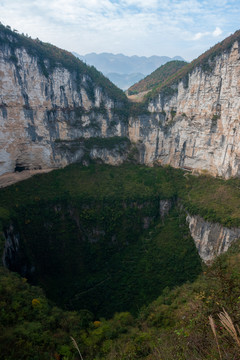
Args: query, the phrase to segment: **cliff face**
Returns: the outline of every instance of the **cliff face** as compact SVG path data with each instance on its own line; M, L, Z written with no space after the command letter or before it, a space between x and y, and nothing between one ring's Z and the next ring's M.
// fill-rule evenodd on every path
M87 74L78 74L75 70L71 71L58 64L52 70L50 62L46 57L41 66L38 55L31 54L23 47L18 47L16 37L0 33L0 160L0 174L17 170L46 168L62 166L72 162L81 160L86 152L83 139L93 137L103 137L124 136L127 131L126 124L115 112L123 107L122 103L112 98ZM105 162L120 163L125 156L119 154L118 147L109 152L103 145L98 154L99 149L92 144L92 149L88 149L89 156L102 158Z
M199 216L192 216L188 215L186 220L188 222L191 235L194 240L196 246L200 256L204 262L209 263L217 256L227 251L231 244L236 240L240 238L240 228L227 228L217 223L212 223L205 221Z
M92 76L90 69L79 73L74 66L70 69L57 60L52 67L51 51L47 48L43 56L34 48L38 43L31 40L31 47L18 43L20 36L13 33L9 34L0 31L0 174L17 170L60 167L76 161L83 162L93 158L112 164L119 164L128 158L130 141L136 143L140 153L140 162L150 165L155 162L200 171L204 170L215 176L219 175L227 178L240 175L240 130L239 126L240 90L240 67L239 42L235 41L232 45L209 60L206 67L195 65L183 80L175 82L166 91L162 91L148 103L149 114L128 117L128 105L125 99L116 98L111 91L106 91L108 86L113 86L110 82L105 87ZM90 142L85 139L106 139L106 142ZM109 138L117 141L108 143ZM63 58L71 56L64 53Z
M161 164L169 164L175 167L183 167L199 170L205 170L214 175L219 175L227 178L240 175L240 129L239 125L240 91L240 66L239 43L236 41L230 50L224 52L217 56L206 71L201 66L197 67L189 74L187 79L170 88L170 95L163 92L149 102L148 108L151 113L150 117L142 116L131 118L129 131L130 139L135 142L142 141L142 161L147 164L152 164L154 161Z

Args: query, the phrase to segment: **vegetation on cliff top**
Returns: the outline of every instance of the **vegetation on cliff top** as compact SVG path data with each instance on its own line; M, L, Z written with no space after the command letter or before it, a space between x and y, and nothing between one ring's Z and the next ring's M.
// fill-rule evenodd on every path
M29 54L37 57L40 66L44 75L48 77L56 66L62 66L71 71L76 73L76 82L78 83L80 78L83 74L88 75L93 80L94 84L99 86L113 99L118 102L123 102L124 104L121 111L131 115L137 115L147 112L146 103L160 93L167 95L173 94L176 89L174 87L182 80L187 87L189 74L197 67L201 67L203 71L210 72L214 64L214 58L225 51L229 51L235 41L239 41L240 37L240 29L236 32L211 48L190 63L183 66L185 62L179 61L173 61L166 64L161 67L144 79L130 88L130 92L136 93L154 88L144 96L142 107L137 104L130 104L127 99L123 91L118 88L100 72L96 70L93 66L88 66L69 52L58 48L48 43L44 43L38 39L32 39L24 34L20 35L15 31L11 31L10 27L6 27L0 24L0 45L8 43L12 50L12 54L9 59L14 62L18 61L13 50L24 47Z
M179 196L184 207L192 214L197 214L201 216L206 220L212 222L217 222L227 227L240 227L240 210L239 206L240 196L240 179L233 179L225 180L204 175L198 177L187 175L184 187L179 192Z
M151 91L145 95L144 100L146 102L156 97L160 93L162 92L167 94L175 86L181 81L183 81L185 86L189 85L188 84L188 78L190 73L197 67L201 67L203 71L207 72L211 72L211 71L214 66L214 61L216 57L225 52L229 52L234 42L240 40L240 30L236 31L236 32L214 46L212 47L190 63L182 67L181 69L170 76L163 82L158 86L157 86Z
M156 87L160 87L162 83L172 75L175 73L185 65L188 64L184 61L180 61L174 60L176 61L171 61L163 65L157 69L149 75L135 84L131 86L128 90L128 95L132 95L137 94L141 92L150 90Z
M92 80L95 85L101 87L108 95L108 96L114 100L126 103L127 99L123 91L116 86L107 78L93 66L89 66L77 58L71 53L48 43L44 43L38 39L33 39L26 35L11 30L10 27L6 27L0 23L0 45L8 44L12 50L12 54L10 58L11 61L16 62L17 58L15 55L14 50L18 48L23 48L27 51L29 55L35 56L43 73L47 77L57 67L63 67L76 74L76 82L78 83L82 75L88 75Z
M82 75L88 75L87 82L85 85L87 93L90 99L94 101L94 86L100 86L108 96L115 101L114 114L118 115L126 122L129 116L135 116L148 113L146 106L142 104L131 104L123 91L116 86L107 78L93 66L89 66L76 57L71 53L65 50L59 48L51 44L42 42L38 39L33 39L26 35L11 30L10 27L6 27L0 23L0 45L8 44L12 51L9 61L11 61L18 66L17 62L18 60L15 54L15 50L18 48L23 48L27 51L29 55L36 57L40 68L44 76L48 77L56 67L63 67L73 73L75 78L77 88L79 88ZM95 111L106 111L106 108L100 109L95 108Z

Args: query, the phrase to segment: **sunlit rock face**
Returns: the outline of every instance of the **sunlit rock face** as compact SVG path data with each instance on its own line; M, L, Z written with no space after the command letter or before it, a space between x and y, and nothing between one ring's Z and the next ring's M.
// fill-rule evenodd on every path
M227 251L231 244L236 240L240 238L240 228L227 228L217 223L211 223L206 221L199 216L192 216L188 215L187 220L192 238L193 238L198 251L200 256L204 262L208 264L212 262L214 258L223 253Z
M13 51L12 47L0 42L0 170L0 174L28 169L49 168L63 166L69 163L81 160L84 155L84 147L81 142L82 138L124 136L127 132L126 122L121 121L115 110L121 108L122 104L116 104L88 75L84 74L78 79L74 71L70 71L62 67L56 67L46 76L39 65L37 56L29 55L25 48L17 48ZM115 164L119 164L124 160L124 156L115 151L100 150L99 157L104 161ZM89 152L89 156L98 157L98 149L93 146L93 150ZM44 62L46 69L48 66L48 58ZM14 40L10 38L9 43ZM70 142L74 142L73 147Z
M138 161L147 165L158 164L165 164L190 170L203 171L226 178L240 175L240 110L240 68L239 45L237 40L230 49L215 57L207 70L197 66L182 81L171 87L170 92L161 93L148 103L148 113L136 117L120 115L125 105L115 100L85 72L79 77L74 69L70 71L59 64L50 70L49 58L43 59L44 68L49 71L47 76L40 65L38 55L30 53L23 47L10 47L15 38L8 35L8 41L0 44L0 174L28 169L41 169L59 167L75 162L87 162L84 139L95 138L128 137L139 151ZM100 147L93 143L87 149L87 158L118 165L127 159L129 147L122 145L106 147L103 143Z
M153 100L149 102L148 106L151 116L142 116L130 119L129 135L131 140L141 143L141 161L147 164L157 163L162 164L169 164L176 167L199 170L204 170L213 175L219 175L227 178L240 175L240 89L240 64L239 45L236 41L229 52L225 52L215 58L214 62L209 70L204 72L201 67L197 67L188 75L188 79L180 82L176 87L172 87L171 95L167 94L160 94Z

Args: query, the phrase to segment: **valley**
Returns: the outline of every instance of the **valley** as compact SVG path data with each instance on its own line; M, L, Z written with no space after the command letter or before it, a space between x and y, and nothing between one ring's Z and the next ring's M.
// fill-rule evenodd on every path
M1 191L1 209L3 214L10 213L10 220L3 219L6 244L3 259L5 266L27 278L32 282L41 285L49 298L59 305L69 309L88 309L98 316L108 316L117 311L131 310L134 314L138 308L152 300L167 286L171 286L195 278L202 267L187 226L186 217L177 204L177 192L174 186L174 178L182 180L182 174L174 174L171 170L155 169L129 165L117 167L102 165L91 165L87 168L76 165L71 167L35 177Z
M233 239L229 251L207 266L199 258L186 218L199 215L199 226L219 225L229 229L240 229L239 196L240 179L227 180L217 179L205 175L197 176L169 167L150 167L128 164L117 166L93 164L87 167L75 164L62 169L38 175L0 190L1 198L0 216L1 232L1 248L5 269L1 267L0 288L2 311L1 316L2 322L0 340L3 358L13 359L21 355L27 358L34 357L41 359L58 356L66 356L73 360L77 355L69 337L74 336L85 359L110 359L114 356L135 359L158 359L159 354L169 360L177 353L185 359L191 356L206 359L210 352L214 357L217 351L207 319L208 314L217 314L224 306L238 322L239 260L239 242ZM237 348L230 338L227 343L224 337L220 343L228 354L237 354ZM209 250L214 246L217 254L219 244L209 237ZM41 285L44 291L28 283ZM13 348L8 346L9 342L17 343ZM206 233L201 240L206 241Z
M105 165L92 164L87 167L75 165L31 178L1 190L1 211L0 215L5 243L3 254L3 262L6 267L21 274L33 283L41 285L52 300L59 305L69 309L86 308L99 316L108 316L117 311L131 310L134 314L137 309L153 300L166 287L171 287L187 280L194 280L201 268L201 261L195 249L194 241L201 227L205 227L209 235L198 238L196 245L203 260L207 262L213 259L217 254L227 250L231 243L239 237L240 217L238 206L239 198L239 180L224 181L205 176L195 176L170 168L149 168L137 165L126 164L116 167ZM218 224L219 228L209 231L211 224ZM194 226L193 221L195 215L199 216Z
M122 54L102 53L98 54L94 53L90 53L85 55L80 55L75 52L72 52L75 56L87 64L96 67L100 71L116 85L120 88L125 91L140 80L161 66L170 61L178 60L182 61L183 60L180 56L176 56L172 58L165 56L158 56L154 55L150 57L142 56L127 56Z
M133 360L137 359L150 360L202 360L217 359L222 351L224 360L239 358L239 333L234 338L221 324L218 316L225 308L236 325L240 322L239 307L240 170L239 127L240 59L239 55L240 31L237 31L190 63L174 60L162 66L128 90L128 96L94 67L86 65L69 52L12 30L0 24L0 247L2 261L0 272L0 338L1 350L0 359L75 360L78 355L70 337L76 340L86 360ZM219 335L219 344L209 324L209 316L213 316L217 324L214 328Z
M95 160L118 166L132 156L135 162L152 166L153 164L168 165L178 168L184 168L226 178L238 176L239 168L239 135L238 116L239 104L238 100L239 86L238 82L239 64L239 31L213 47L191 63L185 65L178 70L174 67L169 70L170 63L164 65L169 76L164 78L164 72L159 78L163 79L150 90L140 103L130 102L125 94L94 68L86 65L72 55L51 45L34 40L12 32L2 26L1 31L1 43L2 92L0 101L1 113L1 165L0 174L22 170L32 170L61 167L75 162L86 163L91 160Z

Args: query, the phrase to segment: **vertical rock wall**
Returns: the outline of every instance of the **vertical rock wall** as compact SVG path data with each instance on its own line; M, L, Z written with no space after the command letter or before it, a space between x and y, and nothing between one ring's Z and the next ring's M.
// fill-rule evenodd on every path
M217 223L211 223L206 221L199 216L193 216L187 215L187 221L189 225L190 232L193 239L198 250L200 256L205 263L209 263L217 256L227 251L231 244L236 240L240 238L240 228L227 228Z
M87 74L82 74L79 79L75 70L71 71L59 65L50 70L47 77L39 63L38 56L31 55L22 47L13 49L5 43L0 43L0 174L28 169L37 169L63 166L69 163L77 161L83 157L84 153L81 139L93 137L102 137L125 136L127 132L126 123L116 113L116 109L120 112L123 105L110 98ZM103 160L105 156L115 163L121 162L121 156L114 154L102 154ZM50 66L47 59L43 62L46 69ZM64 148L65 141L69 145ZM74 146L70 146L74 140Z
M131 140L142 144L142 162L149 164L155 163L164 164L169 164L175 167L180 167L189 169L204 170L214 175L219 175L227 178L240 175L240 66L239 43L236 41L230 50L221 54L216 57L207 71L197 66L188 76L188 81L182 81L177 85L172 87L170 96L163 92L153 100L149 102L148 108L151 113L151 116L142 116L130 119L129 135Z

